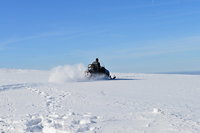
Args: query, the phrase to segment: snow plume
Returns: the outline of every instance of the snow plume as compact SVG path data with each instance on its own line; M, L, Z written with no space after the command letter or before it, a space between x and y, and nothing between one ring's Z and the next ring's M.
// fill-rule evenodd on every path
M49 79L49 82L56 83L61 83L75 81L83 81L85 77L84 76L84 72L86 69L84 65L82 64L78 64L76 65L72 65L58 66L52 69L51 72Z

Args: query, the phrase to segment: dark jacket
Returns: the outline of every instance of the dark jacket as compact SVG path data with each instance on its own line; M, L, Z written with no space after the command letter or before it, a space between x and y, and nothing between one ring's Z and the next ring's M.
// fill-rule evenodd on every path
M93 64L97 70L98 71L99 71L101 67L99 62L95 61L91 64Z

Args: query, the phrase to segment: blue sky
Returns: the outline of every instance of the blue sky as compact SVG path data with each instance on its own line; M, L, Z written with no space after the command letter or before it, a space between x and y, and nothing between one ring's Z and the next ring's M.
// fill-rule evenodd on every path
M86 65L98 57L107 68L115 72L159 72L182 71L196 71L200 70L200 0L109 0L78 0L74 1L70 0L8 0L0 2L0 68L44 69L50 69L55 66L59 65L83 63Z

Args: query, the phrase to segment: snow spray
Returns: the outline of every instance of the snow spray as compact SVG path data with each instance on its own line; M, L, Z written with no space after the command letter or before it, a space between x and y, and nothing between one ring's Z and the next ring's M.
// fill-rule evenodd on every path
M84 65L82 64L75 64L77 65L72 65L58 66L52 69L50 74L49 81L49 82L54 83L63 83L68 82L79 81L83 81L85 78L84 73L86 69Z

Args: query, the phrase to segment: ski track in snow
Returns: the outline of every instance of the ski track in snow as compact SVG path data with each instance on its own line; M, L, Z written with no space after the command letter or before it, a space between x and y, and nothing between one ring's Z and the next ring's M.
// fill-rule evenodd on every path
M0 91L14 90L17 89L26 89L31 86L35 86L36 87L41 85L41 83L20 83L18 84L12 84L4 85L0 86Z
M30 95L36 96L42 99L43 103L37 106L44 107L45 111L46 112L40 113L36 111L36 113L28 114L21 115L18 119L13 116L0 116L0 133L82 133L100 133L104 132L115 133L131 132L136 133L152 133L156 132L169 133L200 133L200 122L192 119L191 120L193 111L187 104L183 107L180 107L180 111L178 110L173 111L168 108L170 107L178 109L178 107L171 106L167 106L167 110L165 107L155 103L151 101L140 101L132 100L128 98L119 97L118 95L114 96L110 91L103 88L98 90L97 101L99 96L101 100L102 99L107 99L103 105L107 108L115 110L115 111L99 115L96 115L92 113L82 111L81 113L74 111L70 107L63 113L59 113L59 110L66 110L65 104L63 104L67 99L73 105L76 99L80 103L76 105L85 103L86 107L94 102L90 99L96 97L87 96L85 92L74 91L70 90L60 89L54 85L46 83L43 84L39 83L20 83L18 84L9 84L0 86L0 94L3 95L3 93L9 94L8 90L9 91L26 90L28 94L31 93ZM15 106L14 102L9 97L5 97L6 104L0 104L1 108L5 107L10 114L15 114L17 108ZM186 114L179 112L184 108L190 113ZM144 75L138 75L142 77ZM130 78L132 76L126 76ZM101 106L102 104L96 105ZM99 83L103 81L101 81L96 83Z
M19 89L24 88L28 85L26 84L12 84L8 85L4 85L0 86L0 91L10 90L15 89Z

